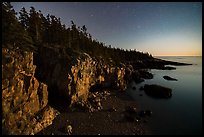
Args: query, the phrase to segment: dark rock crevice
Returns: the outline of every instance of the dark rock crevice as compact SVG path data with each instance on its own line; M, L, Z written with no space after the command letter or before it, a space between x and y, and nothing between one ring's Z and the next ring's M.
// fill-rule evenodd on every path
M67 79L66 78L67 75L65 74L61 74L60 62L64 62L63 61L60 57L59 59L59 55L58 53L49 48L41 47L38 53L34 55L34 64L37 66L35 76L39 81L46 83L47 86L48 84L48 93L49 91L48 98L48 103L52 106L58 109L60 109L60 106L64 106L71 103L70 102L71 99L64 95L63 92L65 91L59 91L62 90L58 87L57 83L53 82L55 79L60 78L59 82L65 83ZM64 65L64 69L67 69L65 62L64 61L65 66Z

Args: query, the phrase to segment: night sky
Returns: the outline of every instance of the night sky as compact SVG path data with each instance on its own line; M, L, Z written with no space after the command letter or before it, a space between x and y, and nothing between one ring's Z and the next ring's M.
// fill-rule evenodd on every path
M13 7L18 13L23 6L29 11L31 6L35 7L36 11L41 10L44 15L51 14L61 18L62 23L67 26L71 26L71 21L72 19L77 26L81 26L85 25L93 38L108 45L112 45L112 47L117 47L125 49L136 49L140 51L151 53L153 56L166 55L166 56L171 55L183 56L188 55L202 55L202 2L129 2L81 2L12 2Z

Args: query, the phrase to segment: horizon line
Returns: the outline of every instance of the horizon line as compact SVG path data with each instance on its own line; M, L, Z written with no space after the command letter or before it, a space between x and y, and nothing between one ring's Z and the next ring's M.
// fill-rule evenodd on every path
M193 57L201 57L203 55L153 55L157 57L161 56L166 57L164 56L168 57L166 56L173 56L171 57L175 56L179 56L188 57L186 56Z

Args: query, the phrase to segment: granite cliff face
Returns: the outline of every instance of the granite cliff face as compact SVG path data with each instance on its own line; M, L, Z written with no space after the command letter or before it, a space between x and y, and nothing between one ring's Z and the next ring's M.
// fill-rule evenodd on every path
M43 83L38 81L34 76L35 71L36 67L33 63L33 53L31 52L23 51L18 49L12 50L6 48L2 48L2 120L3 132L8 132L8 134L34 134L38 132L52 123L52 121L56 115L57 111L47 105L48 103L48 96L47 85Z
M131 67L122 64L119 66L115 66L110 62L105 62L102 58L98 60L89 56L87 53L77 53L69 49L65 50L59 47L50 47L42 46L37 53L33 54L32 52L25 51L18 49L14 49L2 48L2 118L3 132L9 132L6 134L36 134L44 128L51 124L53 120L59 112L49 105L54 100L55 105L58 105L56 100L63 100L65 103L67 108L72 107L72 105L78 102L86 102L91 93L109 88L121 90L125 90L129 79L128 79L132 72Z
M115 67L111 62L105 63L103 59L98 60L89 56L88 54L84 53L77 53L69 49L64 49L56 47L41 47L38 54L35 55L37 67L36 72L36 76L39 80L44 82L48 85L50 97L52 98L55 97L63 98L66 100L67 106L71 106L75 102L82 100L87 101L89 91L93 92L102 88L114 87L123 90L126 88L127 83L124 79L126 66L124 65L120 67Z

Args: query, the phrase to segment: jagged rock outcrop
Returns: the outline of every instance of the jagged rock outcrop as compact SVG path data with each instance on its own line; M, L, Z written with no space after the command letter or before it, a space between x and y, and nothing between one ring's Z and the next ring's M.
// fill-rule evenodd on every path
M129 76L125 76L126 66L121 64L120 66L113 66L111 62L105 63L103 59L96 59L91 57L85 53L79 53L75 52L71 49L67 48L65 49L54 46L51 47L47 46L42 46L36 56L34 56L36 65L38 66L36 70L36 77L47 84L49 89L49 92L51 96L50 98L64 98L67 102L67 106L79 101L83 100L87 100L88 95L89 91L100 90L100 88L114 87L122 90L126 89L127 82L128 81L124 79Z
M35 134L52 123L53 120L59 112L50 106L53 102L53 100L58 100L54 102L58 106L62 104L57 104L59 100L64 100L66 103L65 107L71 106L76 103L81 102L86 102L90 96L89 91L98 92L102 89L112 88L120 90L125 90L129 81L132 80L131 77L133 70L133 66L121 64L117 66L114 66L111 61L107 63L102 58L98 59L92 58L88 54L75 52L72 49L53 46L43 46L35 53L25 51L21 49L14 49L2 48L2 120L3 130L7 132L7 134L23 134L21 135ZM95 100L96 109L100 108L100 101Z
M7 132L7 134L21 134L23 135L34 134L51 124L52 121L56 115L57 111L47 105L48 103L48 96L47 85L43 83L38 81L34 76L35 71L36 67L33 63L33 53L31 52L23 51L19 49L13 49L11 50L7 48L2 48L2 129L5 129ZM50 121L45 123L44 121Z

